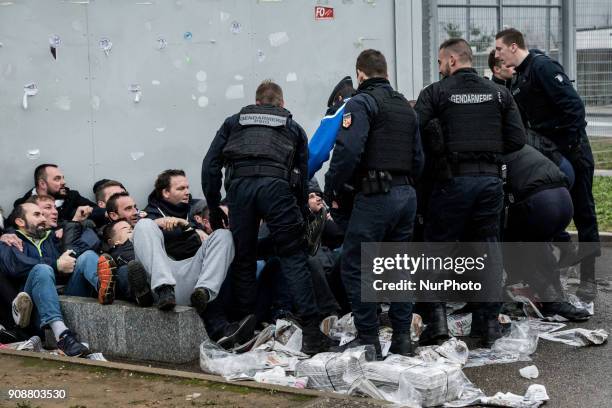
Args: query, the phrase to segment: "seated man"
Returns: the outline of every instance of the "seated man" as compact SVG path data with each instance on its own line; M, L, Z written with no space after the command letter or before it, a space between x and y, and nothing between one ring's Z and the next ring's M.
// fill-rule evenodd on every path
M141 263L135 260L134 247L132 242L133 232L133 225L124 219L117 219L106 226L103 231L103 240L109 249L109 253L114 260L117 266L117 298L124 300L133 301L138 305L142 307L148 307L152 305L154 300L151 293L148 275Z
M155 189L149 197L149 203L145 210L149 217L136 222L133 241L136 259L142 263L150 278L150 285L158 297L158 307L162 310L172 310L176 304L194 306L198 312L202 316L208 302L216 297L223 282L234 256L234 246L231 233L226 230L216 230L206 239L203 231L196 229L188 216L190 211L189 185L183 170L166 170L159 175L155 183Z
M99 208L106 208L106 204L109 198L113 195L117 193L125 192L127 191L123 185L119 182L114 180L110 180L104 179L94 185L94 193L97 204Z
M59 347L67 356L81 356L89 353L88 349L76 340L76 336L65 325L61 314L59 300L56 288L56 278L66 281L65 295L88 296L97 291L99 302L103 304L112 303L114 295L114 265L108 256L99 257L92 251L86 251L75 259L71 250L60 253L59 241L46 225L46 221L39 206L33 203L22 203L15 208L15 223L18 229L17 234L23 243L23 253L16 248L0 245L0 270L15 286L19 287L31 297L37 310L37 320L41 328L50 325Z
M98 224L98 222L103 222L105 215L105 211L97 207L96 204L81 196L78 191L69 189L66 184L63 174L56 164L42 164L36 168L34 173L35 187L21 198L15 201L14 206L24 203L31 195L48 195L53 197L56 201L56 206L58 210L58 218L61 222L70 220L79 221L89 218Z
M120 220L126 221L133 228L140 219L140 214L134 200L127 191L116 193L109 197L105 207L110 221L112 222Z

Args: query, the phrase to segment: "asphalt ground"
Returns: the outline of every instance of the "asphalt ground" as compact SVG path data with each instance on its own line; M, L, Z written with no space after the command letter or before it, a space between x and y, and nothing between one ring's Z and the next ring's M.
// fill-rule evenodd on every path
M512 392L522 396L530 384L541 384L546 387L550 400L545 406L550 407L612 407L612 347L609 340L602 345L577 348L563 344L540 339L537 350L531 357L533 361L468 368L464 369L466 376L489 396L499 392ZM589 321L582 323L569 323L562 330L577 327L592 329L604 329L612 334L612 287L599 285L599 292L595 304L595 314ZM596 262L596 278L601 281L612 281L612 248L603 247L602 255ZM537 379L529 380L520 376L519 369L532 364L538 368L540 374ZM471 349L477 347L469 338L463 338Z

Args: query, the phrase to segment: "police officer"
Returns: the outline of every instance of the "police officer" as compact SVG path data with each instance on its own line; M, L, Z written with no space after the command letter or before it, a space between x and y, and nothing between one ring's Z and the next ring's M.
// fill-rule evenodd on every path
M504 160L507 166L507 182L505 186L508 198L508 214L504 240L508 242L524 242L524 244L514 244L506 246L509 253L505 252L504 261L509 277L522 278L534 289L543 303L541 311L546 315L560 315L572 321L586 320L590 317L587 311L576 307L564 300L563 291L560 281L559 269L550 244L554 237L564 230L572 219L573 209L567 177L554 163L527 143L522 149L505 155Z
M288 283L287 291L293 300L297 316L303 325L303 352L313 354L324 350L327 344L318 327L320 319L314 296L311 276L307 264L307 247L305 239L304 215L307 210L307 138L304 131L284 106L282 89L274 82L268 80L261 82L256 91L256 104L243 107L240 112L227 118L217 133L203 161L202 174L202 187L211 211L211 218L221 213L215 208L219 205L222 177L221 170L225 165L225 183L229 208L229 223L234 239L236 253L230 272L231 286L235 310L239 317L248 315L255 309L256 297L256 250L259 226L262 219L266 221L275 250L281 261L282 272Z
M527 50L524 38L520 31L511 28L499 32L496 36L496 57L500 58L507 66L515 67L518 77L512 91L514 98L527 120L527 127L551 139L573 166L575 174L575 181L571 191L574 208L574 222L577 228L580 242L594 242L587 251L582 252L587 254L581 261L581 283L576 295L589 302L596 296L595 271L595 258L600 255L599 236L592 187L594 168L594 161L590 145L586 133L585 109L582 101L575 90L560 64L542 53Z
M361 302L361 243L386 241L395 242L410 241L413 231L416 208L416 194L412 185L413 179L419 176L422 168L423 158L416 114L404 97L392 88L388 80L386 59L380 51L369 49L359 55L356 62L357 79L359 84L356 95L347 102L325 184L326 195L334 197L342 194L347 185L352 185L357 192L344 240L341 264L341 275L351 306L358 334L355 340L347 344L344 348L368 344L374 345L377 357L381 358L381 348L378 336L377 304ZM411 354L410 328L412 317L412 303L391 303L389 314L393 328L391 352L406 355Z
M511 89L512 82L514 75L514 68L505 66L500 59L495 57L495 50L492 50L488 57L488 66L492 73L491 80L495 83L506 88Z
M428 211L425 222L425 240L433 242L485 242L489 252L488 273L484 275L482 283L491 300L501 299L501 254L498 241L500 218L503 202L501 154L521 149L524 144L524 131L519 112L509 91L478 75L472 67L472 53L470 45L464 39L450 39L441 44L439 51L439 69L444 78L424 89L419 96L415 109L419 115L420 125L423 131L433 119L439 119L443 135L443 148L433 148L445 164L444 169L438 168L439 173L431 194ZM473 315L473 329L479 333L485 346L490 346L501 334L497 318L502 303L495 302L482 304ZM428 146L432 141L424 140L424 145Z

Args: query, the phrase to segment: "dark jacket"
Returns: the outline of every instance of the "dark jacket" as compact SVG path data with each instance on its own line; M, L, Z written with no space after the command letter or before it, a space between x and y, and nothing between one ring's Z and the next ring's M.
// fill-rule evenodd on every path
M209 208L217 207L221 201L222 169L226 165L226 161L223 155L223 150L227 143L231 132L239 123L239 114L234 114L226 119L216 134L203 161L201 177L202 189L208 204ZM304 209L307 204L308 166L308 140L305 131L295 120L292 119L287 122L288 129L297 141L295 158L293 164L300 172L301 181L300 186L300 190L296 194L296 198L300 207Z
M135 259L135 256L133 244L129 239L123 244L114 246L110 248L108 252L116 262L117 267L120 267Z
M480 90L487 89L491 94L495 94L494 100L499 102L498 108L501 114L501 129L503 144L503 154L521 149L525 142L525 132L519 111L509 91L482 77L472 68L464 68L458 70L452 75L430 85L421 91L415 107L418 114L422 133L424 133L425 129L432 119L439 119L444 133L450 126L443 119L445 108L451 106L447 103L446 96L455 90L462 93L470 91L468 81ZM456 129L464 126L468 128L477 128L491 118L484 116L481 121L476 120L481 104L473 103L474 113L469 123L452 123ZM480 133L485 129L477 129ZM445 139L449 135L444 134Z
M346 189L345 185L353 184L355 175L361 162L362 157L370 132L370 126L379 111L376 101L371 95L360 91L371 85L392 88L388 81L382 78L371 78L361 83L358 89L358 93L347 102L344 111L344 115L351 115L351 124L347 127L342 127L338 133L329 170L325 177L325 191L327 197L336 197ZM419 177L422 171L424 159L420 136L417 132L413 145L412 168L410 175L415 179Z
M143 210L147 213L147 218L154 220L165 217L173 217L185 219L189 222L189 226L185 228L176 228L170 231L161 230L164 236L164 242L167 254L175 260L181 260L193 257L201 245L201 241L195 229L196 227L194 220L190 219L190 204L183 204L175 205L157 197L154 191L149 195L147 207Z
M567 177L554 163L533 147L529 145L525 145L519 150L505 155L504 160L507 166L507 179L506 190L509 194L511 204L517 203L540 191L553 188L564 187L568 187Z
M78 191L66 188L67 193L62 206L57 208L58 212L58 220L63 221L71 221L76 213L76 209L81 206L90 206L94 208L89 218L95 222L98 227L108 222L105 209L99 207L93 202L81 196ZM25 195L14 202L14 207L15 207L23 203L32 196L32 189L25 194Z
M57 275L57 260L61 256L60 247L60 242L52 231L48 231L46 236L37 245L19 231L15 234L23 241L23 252L15 248L0 243L0 270L10 279L21 287L25 282L31 269L38 264L45 264L51 266Z
M516 69L518 77L512 88L513 95L519 107L526 117L527 122L526 126L548 137L560 147L562 151L577 143L585 132L586 123L584 103L574 88L570 80L565 73L563 67L556 61L536 50L531 50L525 59Z

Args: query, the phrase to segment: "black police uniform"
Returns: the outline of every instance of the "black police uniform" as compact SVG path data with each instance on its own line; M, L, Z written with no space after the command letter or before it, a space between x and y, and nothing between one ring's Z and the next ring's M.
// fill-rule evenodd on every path
M282 270L288 283L287 288L294 302L297 316L310 328L317 326L319 318L308 268L303 214L307 204L307 138L305 132L293 119L289 111L283 108L265 105L251 105L242 109L239 113L227 118L217 133L203 161L202 174L202 187L210 209L219 205L222 174L222 167L226 166L226 185L230 228L233 234L236 252L230 272L232 293L237 314L242 317L255 311L256 295L256 250L260 219L266 221L275 250L281 261Z
M344 241L341 265L341 275L351 305L358 336L358 342L375 345L379 352L377 307L375 303L365 303L361 301L361 276L360 263L362 242L403 242L411 240L416 209L416 196L412 180L420 175L422 168L423 156L416 114L404 97L393 89L385 78L370 78L359 85L356 95L347 102L340 131L338 135L325 185L326 195L334 197L342 193L346 185L352 185L357 191ZM392 322L394 335L391 349L401 353L409 352L399 344L401 336L409 336L412 313L412 303L392 303L389 313Z
M512 93L527 121L525 126L543 135L555 143L563 155L570 161L575 173L575 182L570 191L574 207L574 222L577 227L579 242L600 242L592 188L594 169L594 160L586 132L585 109L582 101L559 63L540 52L530 50L529 54L516 69L519 78L513 86ZM595 257L600 255L599 243L588 247L592 252L581 262L581 280L594 281L595 266Z
M434 166L438 172L429 201L429 208L425 222L425 240L433 242L451 242L460 241L489 243L489 262L490 270L483 285L492 297L501 296L501 255L498 243L500 216L503 206L501 159L503 153L520 149L524 144L524 131L519 112L509 91L480 76L471 67L458 70L452 75L428 86L420 94L415 107L419 116L422 133L434 118L440 121L443 140L442 147L435 140L424 140L424 148L434 151L444 166ZM494 325L501 304L494 303L483 306L481 314L475 314L477 320L475 325L482 327L485 321L490 322L493 332L498 327ZM490 333L493 338L498 333Z

